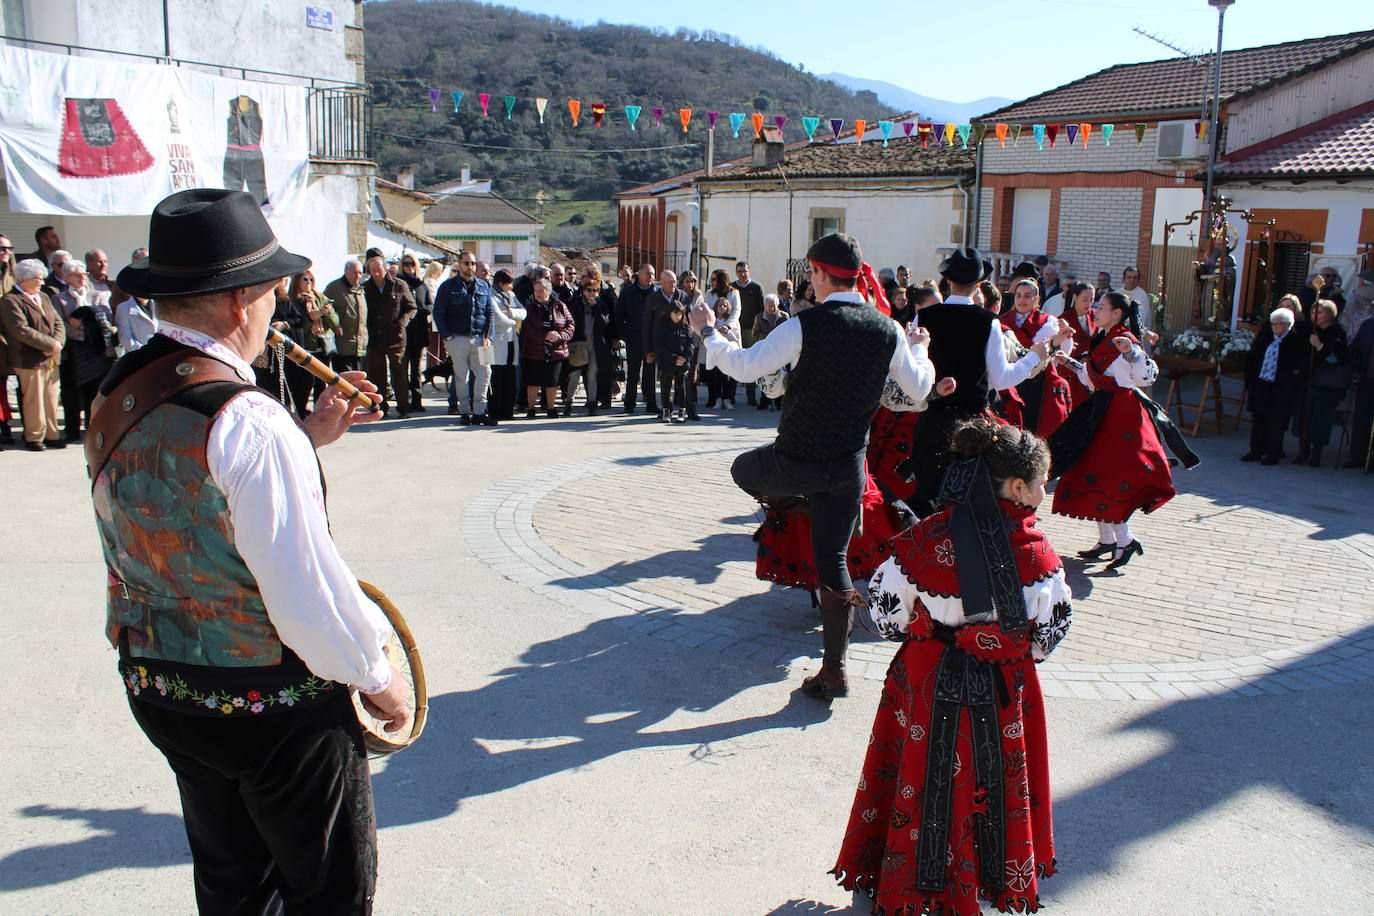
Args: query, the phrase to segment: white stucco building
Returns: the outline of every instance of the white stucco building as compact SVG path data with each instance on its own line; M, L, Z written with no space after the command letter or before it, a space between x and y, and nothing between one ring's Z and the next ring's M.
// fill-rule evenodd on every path
M452 248L473 251L480 260L486 260L496 268L518 266L529 260L539 260L539 236L544 226L536 217L496 194L477 191L463 191L442 196L424 212L424 234Z
M208 4L193 0L0 0L6 44L29 53L65 54L117 64L174 66L255 83L300 86L307 94L310 143L307 189L287 213L269 213L269 220L284 246L312 258L323 275L333 276L346 258L367 248L375 167L371 161L367 132L368 97L363 81L362 3L358 0L310 0L309 4L293 5L270 0L243 0L229 4ZM0 226L21 252L32 249L34 229L48 224L57 228L64 247L78 255L93 246L106 249L114 272L125 264L132 249L146 245L147 213L101 216L11 212L8 189L0 193ZM185 112L183 118L200 117L205 113Z

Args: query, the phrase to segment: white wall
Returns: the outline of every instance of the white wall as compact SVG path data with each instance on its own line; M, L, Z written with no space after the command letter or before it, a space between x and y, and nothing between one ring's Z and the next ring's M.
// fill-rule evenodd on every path
M1200 209L1202 204L1202 190L1195 188L1161 188L1154 191L1154 212L1152 228L1152 245L1164 245L1164 222L1180 222L1192 212ZM1170 241L1171 246L1192 247L1197 246L1197 237L1201 222L1200 218L1191 226L1176 229Z
M328 81L353 83L358 77L355 63L345 58L346 26L353 24L357 15L354 0L236 0L227 4L203 0L169 0L170 56L187 60L318 77ZM132 53L164 55L162 0L27 0L28 38ZM334 11L333 31L306 27L306 5Z
M959 243L952 240L952 228L959 226L962 212L953 205L961 193L955 188L934 193L829 190L798 188L791 200L791 247L788 243L789 194L779 191L751 191L718 186L703 188L702 248L706 254L725 255L750 261L752 275L768 292L777 281L785 277L787 258L803 258L810 243L810 212L813 207L844 210L843 230L858 239L866 261L876 269L906 264L917 279L933 276L940 259L936 249ZM896 184L906 188L920 182L904 178ZM711 268L734 266L723 261L711 261ZM932 187L949 183L943 179L929 183Z

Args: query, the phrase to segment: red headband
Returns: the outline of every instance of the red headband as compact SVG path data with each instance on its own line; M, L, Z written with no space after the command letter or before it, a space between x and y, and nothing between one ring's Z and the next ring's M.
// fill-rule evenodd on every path
M877 280L870 265L864 262L858 270L842 268L809 258L812 265L839 279L858 279L857 290L867 298L872 298L879 311L886 315L891 316L891 308L881 284Z
M818 261L813 258L809 261L814 267L818 267L832 276L842 279L854 279L860 276L862 269L850 269L844 268Z

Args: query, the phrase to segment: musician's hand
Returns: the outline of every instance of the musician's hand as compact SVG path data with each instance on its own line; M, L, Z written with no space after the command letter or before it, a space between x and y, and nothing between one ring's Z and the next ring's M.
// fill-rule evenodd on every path
M700 300L691 309L688 316L689 323L694 332L701 334L706 327L714 322L714 314L710 307L706 305L704 300Z
M955 391L957 386L957 381L952 377L946 377L939 380L936 386L936 393L942 397L947 397Z
M402 677L393 664L391 681L386 689L376 694L358 694L365 708L376 718L386 723L382 729L388 733L397 733L410 724L411 714L405 703L406 691Z
M382 414L378 409L362 412L358 411L339 389L331 385L324 388L317 399L314 411L302 423L317 449L335 441L353 424L370 422L381 418ZM376 385L367 380L365 372L355 370L341 373L341 377L369 396L374 405L380 403Z
M930 332L925 328L918 326L909 329L907 333L907 337L909 345L914 346L919 345L928 347L930 342Z

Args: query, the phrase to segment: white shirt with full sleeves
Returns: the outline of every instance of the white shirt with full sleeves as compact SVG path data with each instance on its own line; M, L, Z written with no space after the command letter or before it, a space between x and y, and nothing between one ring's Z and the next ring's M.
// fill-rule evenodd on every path
M1138 344L1133 343L1131 351L1127 354L1120 354L1109 365L1105 374L1111 376L1122 388L1146 388L1153 385L1158 375L1158 366ZM1093 386L1085 364L1078 368L1076 373L1080 381L1092 391Z
M802 320L789 320L781 323L762 340L745 349L717 333L704 338L705 359L708 368L719 369L731 377L741 380L755 380L797 362L801 354L803 341ZM912 343L903 328L893 320L897 343L890 359L888 376L914 401L924 403L935 381L935 371L924 344ZM831 294L825 301L863 302L862 294L841 292Z
M211 425L206 448L209 474L226 498L236 547L258 584L268 615L284 644L293 650L316 676L355 686L365 693L378 693L389 685L392 670L382 648L392 628L378 607L364 595L329 533L319 464L308 436L283 406L263 391L250 391L232 398ZM158 332L227 363L248 383L254 380L252 368L230 349L204 334L164 321Z

